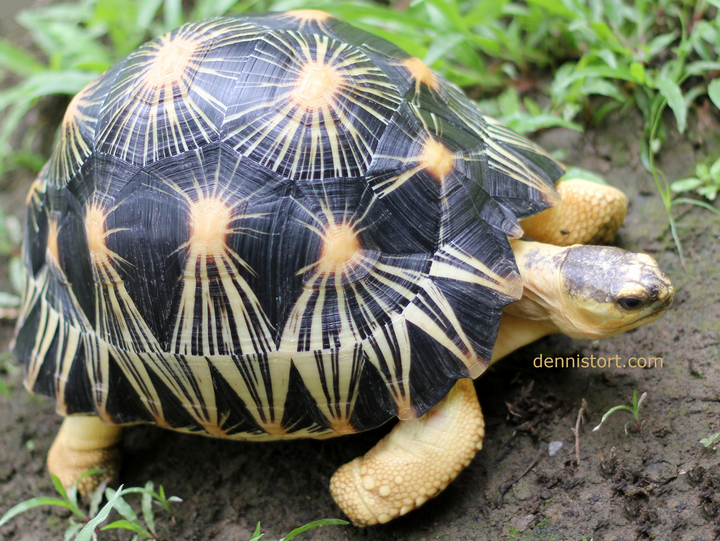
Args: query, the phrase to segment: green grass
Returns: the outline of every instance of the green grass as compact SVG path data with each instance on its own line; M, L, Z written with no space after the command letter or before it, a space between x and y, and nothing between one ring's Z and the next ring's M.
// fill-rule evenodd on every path
M162 485L156 493L151 480L143 487L120 488L116 491L102 483L91 496L88 511L85 510L79 501L77 483L66 490L56 475L51 475L54 487L60 497L36 497L19 503L6 512L0 520L0 527L17 516L31 509L42 506L50 506L68 509L73 515L68 521L68 525L64 536L64 540L88 541L96 536L98 531L110 529L125 529L134 533L136 538L157 538L153 505L154 502L171 515L170 503L182 501L176 497L166 497ZM141 494L141 504L142 522L133 508L124 498L130 494ZM101 524L107 520L112 510L116 511L123 517L101 528ZM80 478L102 474L100 470L88 470ZM100 507L103 497L108 501L101 509Z
M56 4L36 10L21 12L17 19L36 43L32 53L0 39L0 79L10 83L0 94L0 110L5 110L0 133L0 172L21 167L37 170L47 157L33 151L36 129L17 134L22 119L44 97L57 94L71 96L109 66L143 42L190 20L227 13L311 7L324 9L351 23L386 38L414 55L481 100L486 111L522 133L559 125L576 129L599 122L611 112L636 109L643 118L641 161L654 178L677 245L681 248L672 212L674 204L700 201L701 207L715 208L697 197L713 199L718 190L716 175L700 183L670 183L656 166L655 155L661 150L669 127L668 118L680 133L686 132L689 114L709 98L716 108L720 103L720 82L715 78L720 68L719 0L516 0L395 0L386 5L368 1L352 2L292 0L198 0L190 10L178 0L81 0L75 4ZM681 189L695 191L698 195L673 201L674 193Z
M632 415L635 423L636 432L640 433L644 422L641 418L640 413L640 407L647 395L646 391L638 398L636 389L635 391L634 389L631 406L623 405L618 405L611 408L604 414L600 423L592 431L597 431L611 415L617 412L625 411ZM627 435L627 423L625 426L625 432Z
M113 529L120 529L132 532L133 540L144 539L159 539L156 526L154 506L158 506L172 516L171 503L181 503L181 499L175 496L167 497L161 485L156 493L153 481L148 481L144 487L121 487L117 490L105 487L105 483L100 484L90 498L90 502L87 511L79 502L77 483L66 490L57 477L52 474L52 480L56 491L60 497L36 497L17 504L0 517L0 526L5 525L17 516L33 508L44 506L52 506L69 510L73 515L68 521L68 525L64 535L64 540L87 541L101 537L100 532ZM326 525L347 525L347 521L336 519L322 519L304 525L293 530L279 541L287 541L307 531ZM127 495L137 494L141 496L139 513L126 500ZM259 541L263 536L259 522L255 531L249 541ZM103 526L113 511L117 512L121 518ZM79 478L101 474L101 470L88 470ZM106 504L100 507L104 496Z

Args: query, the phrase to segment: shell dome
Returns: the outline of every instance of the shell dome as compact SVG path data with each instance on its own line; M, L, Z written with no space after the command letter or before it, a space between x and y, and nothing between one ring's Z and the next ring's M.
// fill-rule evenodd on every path
M553 186L562 169L548 154L483 114L457 87L391 44L318 11L294 12L208 19L186 25L143 46L113 66L73 99L63 120L60 142L30 191L24 258L27 275L15 351L26 364L28 389L55 397L60 414L93 413L114 424L149 422L173 429L239 439L324 437L374 428L395 416L405 419L421 415L447 394L458 378L479 376L489 362L503 307L521 295L522 285L507 238L522 234L518 221L558 201Z

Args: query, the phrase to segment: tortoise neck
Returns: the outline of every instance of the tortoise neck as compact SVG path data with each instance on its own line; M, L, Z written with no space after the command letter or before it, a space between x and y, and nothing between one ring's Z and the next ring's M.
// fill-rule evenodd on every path
M540 324L549 329L545 335L561 331L554 321L553 315L559 313L563 310L564 296L560 270L567 253L567 248L546 244L516 240L511 243L523 284L523 294L521 299L505 307L504 313L519 317Z
M505 312L502 316L501 322L492 355L490 364L492 364L514 351L547 335L557 333L557 329L543 323L512 315Z

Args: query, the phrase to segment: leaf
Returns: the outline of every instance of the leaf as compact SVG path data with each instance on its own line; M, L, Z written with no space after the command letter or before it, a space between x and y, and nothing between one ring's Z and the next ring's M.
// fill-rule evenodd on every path
M116 511L129 521L136 524L139 524L139 520L136 513L128 503L121 497L116 500L115 507ZM115 491L111 488L107 488L105 492L107 500L109 500L116 495ZM126 491L127 494L130 491Z
M577 131L583 131L581 126L573 122L565 120L552 114L530 115L522 112L518 114L502 117L499 120L509 128L519 133L523 134L553 127L562 127Z
M643 64L638 62L633 62L630 66L630 72L639 84L646 84L646 75L645 68Z
M713 71L720 70L720 62L714 61L696 61L686 65L685 70L686 75L701 75L707 72Z
M579 14L570 10L559 0L528 0L528 4L533 4L544 8L553 13L555 13L566 19L571 20L578 18Z
M474 6L465 16L465 23L471 26L476 24L485 26L489 26L495 22L502 14L502 7L510 0L479 0L481 1L476 1Z
M68 509L81 518L85 518L83 515L79 514L79 510L67 501L61 499L50 497L39 497L29 499L14 506L6 512L4 516L0 520L0 526L2 526L16 516L33 508L48 505L62 507Z
M261 533L261 524L262 523L258 522L255 530L250 540L248 541L259 541L264 534Z
M14 308L20 306L20 298L19 296L0 291L0 307L5 308Z
M451 35L439 37L430 45L424 58L426 64L431 65L439 59L446 57L450 51L459 45L464 40L464 36L461 34L453 34Z
M620 79L635 83L642 82L637 78L642 74L636 69L637 73L633 73L632 69L620 68L613 68L606 66L591 66L582 68L576 67L570 69L568 74L566 69L562 73L562 77L559 81L558 76L562 72L559 70L553 83L553 90L558 91L570 85L576 81L591 77L600 77L612 79ZM633 64L640 66L642 69L642 64Z
M75 522L71 517L70 524L66 530L64 534L63 541L72 541L80 530L81 530L85 523L79 522Z
M700 186L703 185L703 181L697 178L691 177L677 180L671 183L670 188L673 192L678 193L694 190Z
M99 485L92 494L89 506L89 514L91 518L97 515L104 493L105 489L107 485L107 480L102 482Z
M592 28L595 34L600 41L618 50L622 50L623 49L622 45L611 28L606 24L602 22L590 23L590 28Z
M321 526L328 525L345 525L349 524L348 522L343 520L337 519L323 519L314 521L291 531L290 533L279 541L288 541L301 533Z
M9 267L9 277L13 287L17 293L21 293L24 277L24 269L23 264L20 257L14 257L10 260Z
M425 1L434 6L451 24L454 29L464 32L468 32L468 29L458 10L458 6L455 2L446 0L427 0Z
M22 76L26 76L39 71L46 69L44 65L38 61L31 55L27 52L6 40L0 38L0 67L8 70Z
M659 74L656 79L656 85L662 96L666 99L676 118L679 133L684 133L686 127L687 107L680 87L673 81L663 74Z
M717 184L720 185L720 159L717 159L710 168L709 173L710 178Z
M620 405L612 408L608 410L602 418L600 423L592 430L597 432L602 425L608 417L616 411L625 410L633 414L633 409L628 406L624 405Z
M662 34L657 36L652 39L648 45L649 54L652 57L669 48L673 42L677 39L677 32L672 32L670 33Z
M179 26L183 23L183 16L181 0L164 0L163 4L164 20L165 29L168 31Z
M152 507L154 483L152 481L148 481L144 487L146 491L142 494L141 505L144 520L147 525L149 530L155 535L155 530L154 515Z
M78 535L75 541L91 541L96 527L101 523L106 520L110 512L113 508L117 500L121 497L123 486L121 485L118 491L114 495L100 511L97 516L92 519L88 522Z
M716 108L720 109L720 79L713 79L708 86L708 95L712 101Z
M720 215L720 210L705 202L696 199L684 198L677 198L672 201L673 206L677 204L688 204L700 207L710 211L716 214Z
M163 0L144 0L138 7L136 18L136 23L139 28L145 30L149 30L151 23L155 18ZM210 16L205 14L202 18Z
M56 490L65 501L69 501L68 495L65 488L60 480L56 475L51 473L51 478L53 485Z
M121 529L133 531L142 535L146 537L151 537L151 533L142 528L139 524L135 524L124 519L113 522L101 528L101 531L113 529Z
M604 95L612 98L623 103L626 99L619 90L616 84L614 84L607 80L600 78L592 77L585 80L581 88L582 95L592 95L590 94Z
M703 444L706 448L716 444L718 439L720 438L720 433L716 433L700 440L698 441Z
M640 396L639 400L635 401L636 397L636 392L635 390L633 397L633 403L634 415L637 419L639 416L639 410L643 402L647 396L647 392L642 392L644 393Z

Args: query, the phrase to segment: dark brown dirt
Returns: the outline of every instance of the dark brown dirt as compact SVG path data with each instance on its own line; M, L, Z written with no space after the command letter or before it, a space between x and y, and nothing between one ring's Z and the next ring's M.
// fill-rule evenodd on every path
M675 304L657 323L598 343L551 337L521 350L475 382L488 424L484 450L447 490L420 510L384 526L366 529L332 526L311 532L303 538L318 540L487 540L504 539L579 540L708 540L720 538L720 451L706 450L698 440L720 430L720 286L720 217L698 207L676 207L680 236L687 259L684 271L669 234L666 216L651 177L640 167L639 157L640 120L618 117L584 135L557 129L544 134L539 141L549 149L568 149L566 162L598 171L629 194L630 212L616 243L627 250L650 252L672 279L676 288ZM163 540L246 540L259 520L270 539L277 539L298 525L323 517L343 517L326 488L335 468L368 450L385 431L322 442L310 441L267 444L236 443L183 435L149 427L127 429L122 481L127 486L140 486L150 479L181 499L172 522L162 511L157 514ZM0 397L0 514L25 498L54 495L43 461L60 422L47 398L31 396L22 387L20 373L0 372L11 389L11 397ZM659 163L670 180L689 175L696 161L720 151L719 127L714 121L682 137L674 135L665 144ZM9 541L62 538L68 515L44 508L26 513L0 529L0 536ZM662 357L662 367L547 369L532 366L538 354L555 356ZM623 427L631 417L617 413L597 432L590 431L611 406L629 402L634 390L649 393L642 407L643 431ZM22 216L22 202L30 177L7 186L0 202L4 211ZM583 399L587 400L588 421L580 432L580 464L575 464L574 428ZM0 324L0 347L6 348L12 334L11 324ZM98 539L131 539L130 533L102 532ZM6 261L0 259L0 289L7 289ZM550 458L547 445L554 440L564 443L558 454Z

